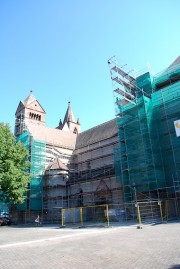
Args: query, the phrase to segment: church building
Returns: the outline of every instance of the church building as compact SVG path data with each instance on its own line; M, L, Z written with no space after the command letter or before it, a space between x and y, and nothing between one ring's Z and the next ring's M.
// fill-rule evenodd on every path
M40 214L44 222L58 222L61 217L60 212L81 208L90 208L107 205L110 213L117 219L147 221L162 221L180 217L180 102L180 56L168 67L156 75L147 70L139 75L131 75L124 65L119 66L114 55L108 62L110 70L115 102L116 118L82 132L79 119L76 120L69 102L63 121L60 121L56 128L46 127L46 112L39 102L31 92L27 98L19 103L15 116L15 136L28 148L30 155L30 166L31 180L27 190L27 195L23 204L13 208L14 219L20 222L31 222L36 214ZM107 216L103 209L100 214Z
M27 197L23 205L18 206L13 209L15 219L19 222L31 222L37 213L41 215L44 222L55 222L59 221L60 215L60 208L67 208L105 204L116 204L122 202L122 191L121 184L116 182L114 166L114 152L118 147L118 138L116 118L81 133L79 119L76 120L69 101L68 106L63 121L60 121L56 128L51 128L46 125L46 112L31 91L27 98L19 103L15 116L15 135L17 139L24 143L28 149L30 154L30 164L31 181L28 188Z

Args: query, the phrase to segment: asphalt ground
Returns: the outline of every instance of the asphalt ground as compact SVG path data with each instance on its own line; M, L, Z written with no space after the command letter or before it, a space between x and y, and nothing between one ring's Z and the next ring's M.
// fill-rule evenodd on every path
M76 228L61 228L57 225L46 225L42 227L16 226L4 227L0 227L0 269L27 269L31 268L44 269L48 268L71 269L105 269L103 268L112 269L132 269L171 269L180 268L180 222L155 225L144 225L141 229L137 229L137 225L121 226L114 226L107 228L102 227Z

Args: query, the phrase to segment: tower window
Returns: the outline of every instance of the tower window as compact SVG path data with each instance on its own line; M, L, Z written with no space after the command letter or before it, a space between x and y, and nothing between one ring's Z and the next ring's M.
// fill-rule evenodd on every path
M41 115L35 113L31 113L31 111L29 114L29 118L32 119L39 121L41 121Z
M78 133L77 128L74 128L74 129L73 133L76 134Z

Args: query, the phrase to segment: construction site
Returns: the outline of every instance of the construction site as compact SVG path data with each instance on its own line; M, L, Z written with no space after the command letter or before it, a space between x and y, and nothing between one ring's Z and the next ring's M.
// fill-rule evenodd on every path
M133 203L135 204L141 214L143 221L149 220L151 215L154 220L160 218L164 220L175 217L179 218L180 208L180 138L176 131L179 127L180 111L179 107L180 101L180 56L166 69L160 73L154 76L148 71L136 77L131 75L128 71L118 65L116 58L112 57L108 62L110 69L115 101L116 114L118 130L119 146L115 154L115 162L116 180L122 183L124 199L124 204L127 212Z
M15 134L18 140L24 143L30 154L30 165L31 180L27 190L25 202L21 205L11 205L11 213L15 222L20 223L32 223L36 215L39 214L43 223L59 223L63 226L70 224L85 225L85 223L103 223L108 226L110 222L125 223L129 221L134 221L140 224L150 222L160 222L180 218L180 98L180 56L171 65L159 74L153 75L149 70L138 75L132 74L123 66L118 63L116 57L112 57L108 62L113 88L116 118L83 132L80 132L80 121L75 119L70 103L65 114L64 121L60 121L58 127L50 128L45 126L45 111L31 92L25 101L21 101L16 112Z
M122 188L120 183L116 182L115 178L114 161L114 151L118 146L118 141L116 119L111 120L84 132L80 132L80 123L74 117L70 103L68 103L68 107L63 122L60 119L59 124L56 128L46 127L45 122L46 115L45 111L33 95L31 91L29 95L25 100L20 102L16 111L15 132L17 139L24 143L30 154L30 169L31 179L26 196L25 202L21 205L11 205L11 211L14 222L21 223L32 223L38 213L41 217L42 223L59 223L62 216L62 209L85 207L90 206L94 206L94 210L89 210L88 213L83 210L85 216L90 219L89 214L93 215L94 220L107 220L104 210L101 206L103 204L119 204L123 202L122 197Z

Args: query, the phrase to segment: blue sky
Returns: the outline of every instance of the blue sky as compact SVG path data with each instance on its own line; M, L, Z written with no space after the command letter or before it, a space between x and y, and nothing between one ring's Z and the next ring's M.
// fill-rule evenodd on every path
M0 0L0 94L1 98L0 113L0 122L10 123L13 131L15 117L14 115L20 100L24 100L31 90L47 113L47 126L56 127L60 119L64 118L68 103L70 100L75 117L80 119L82 131L112 119L115 115L113 95L109 69L107 61L111 56L115 55L119 57L123 63L127 63L130 69L134 68L137 70L145 68L149 64L154 72L158 72L170 65L180 53L180 18L179 14L180 6L180 0L139 1L127 0L45 0Z

